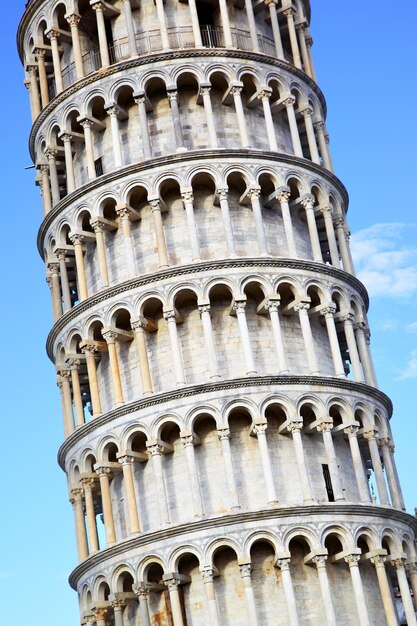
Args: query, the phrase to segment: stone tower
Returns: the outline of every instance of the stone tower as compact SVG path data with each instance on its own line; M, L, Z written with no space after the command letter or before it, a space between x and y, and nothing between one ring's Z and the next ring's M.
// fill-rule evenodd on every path
M315 78L309 27L309 0L30 0L17 33L34 120L29 142L45 209L37 243L47 269L54 320L47 344L61 394L65 436L58 459L68 478L69 495L74 511L79 562L69 579L79 598L81 624L100 626L348 626L415 625L413 598L417 593L417 559L414 547L415 518L406 514L394 462L390 401L378 388L369 347L366 288L354 277L346 218L348 193L333 172L325 124L326 104Z

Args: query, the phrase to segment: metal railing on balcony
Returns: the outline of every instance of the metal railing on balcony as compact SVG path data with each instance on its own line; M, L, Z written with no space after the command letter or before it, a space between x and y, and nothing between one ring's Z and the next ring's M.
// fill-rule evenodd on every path
M160 30L152 30L136 34L136 44L139 56L157 52L162 50L162 42ZM192 27L176 27L168 29L168 36L171 49L176 50L194 47L194 39ZM201 34L203 46L207 48L225 48L224 29L216 26L201 26ZM113 64L129 58L130 54L128 39L124 38L114 42L109 48L110 62ZM253 50L250 32L237 28L231 28L233 46L237 49L247 51ZM96 48L83 55L83 64L85 75L90 74L100 69L101 65L100 50ZM258 35L259 48L261 52L271 56L275 56L275 46L273 40L263 35ZM64 88L68 87L77 80L74 61L62 70Z

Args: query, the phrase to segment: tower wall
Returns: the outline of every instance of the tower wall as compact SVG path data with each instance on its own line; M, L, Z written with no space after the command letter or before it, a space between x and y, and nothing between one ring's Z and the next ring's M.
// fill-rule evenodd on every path
M58 461L65 472L74 513L79 561L69 579L79 598L81 624L100 626L198 626L371 625L415 623L412 590L416 590L415 519L406 514L394 461L390 401L378 388L370 350L367 291L355 276L349 245L347 192L334 173L325 122L327 105L314 76L309 2L268 1L90 0L33 0L28 3L17 34L34 120L29 142L45 212L37 243L46 265L54 322L46 346L56 370L64 417L64 439Z

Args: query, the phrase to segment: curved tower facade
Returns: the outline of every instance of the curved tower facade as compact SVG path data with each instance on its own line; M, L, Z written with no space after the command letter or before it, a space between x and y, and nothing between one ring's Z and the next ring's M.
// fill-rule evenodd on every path
M393 456L390 401L378 388L369 345L366 290L354 275L346 216L349 197L333 170L325 124L326 104L315 77L309 28L309 0L34 0L28 2L17 34L34 120L29 142L45 209L37 244L46 265L54 319L47 343L61 395L65 437L58 460L66 475L74 514L79 562L69 579L79 598L81 624L100 626L335 626L416 624L412 598L417 591L416 520L405 512Z

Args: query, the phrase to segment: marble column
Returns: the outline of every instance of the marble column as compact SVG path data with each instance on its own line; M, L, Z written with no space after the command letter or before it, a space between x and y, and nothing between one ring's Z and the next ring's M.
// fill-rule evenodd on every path
M313 256L313 260L316 262L323 262L320 242L318 234L317 226L314 208L315 202L314 196L310 194L306 194L301 200L301 204L305 210L308 228L312 250Z
M252 432L257 438L262 465L267 497L267 503L269 507L276 507L278 504L278 500L275 487L270 457L266 435L267 423L258 423L253 426Z
M393 601L392 594L385 567L385 556L377 555L370 558L370 562L374 565L377 576L385 614L387 622L387 626L398 626L398 622L396 610Z
M135 334L135 339L138 352L142 394L146 397L153 393L153 389L150 371L148 355L146 343L146 337L147 323L145 319L131 320L131 327Z
M312 78L312 74L306 41L306 23L301 23L296 25L296 30L298 34L298 40L300 45L302 62L305 72L308 76Z
M217 135L215 126L214 117L210 94L211 86L206 84L200 86L200 94L203 100L203 103L206 116L207 125L209 140L209 147L213 149L217 149L218 147Z
M307 137L311 160L315 163L319 165L321 164L317 146L313 124L312 119L312 110L309 106L300 111L304 119L305 126Z
M326 564L327 559L327 555L318 555L313 557L312 561L316 567L320 588L322 598L325 611L327 626L337 626L336 616L334 609L332 593L330 588Z
M200 569L204 585L205 592L208 606L209 622L209 626L222 626L219 619L218 608L215 594L213 578L214 580L214 571L212 567L207 566Z
M362 434L366 440L367 440L371 457L379 498L382 506L390 506L390 505L382 464L380 458L377 440L377 435L378 431L374 429L370 429Z
M232 95L234 102L238 125L241 143L242 148L249 148L250 144L248 135L246 122L242 103L241 94L243 86L239 85L233 85L230 90L230 94Z
M135 252L131 229L130 215L131 213L130 208L126 205L116 205L115 209L117 214L120 219L120 222L123 234L126 263L127 277L130 279L135 277L137 273L136 268Z
M192 189L184 190L181 192L181 196L186 214L190 240L192 262L201 261L201 256L194 211L194 198L193 194Z
M186 379L182 359L180 342L179 341L177 329L177 323L175 311L169 310L162 313L167 324L170 342L171 354L173 362L176 386L180 387L186 384Z
M409 585L404 565L404 560L401 558L391 560L391 563L395 568L402 601L407 621L407 626L417 626L417 622Z
M283 49L279 23L278 19L277 10L278 0L264 0L265 4L269 9L270 16L276 53L278 59L284 60L284 53Z
M129 534L132 535L140 533L140 526L135 493L133 468L134 464L134 457L127 454L118 455L118 460L122 467L123 475L123 482L126 498L128 512L129 530Z
M354 378L355 382L364 382L359 354L356 342L354 330L353 325L355 317L353 313L348 313L342 318L344 327L345 336L349 354L349 358L352 366Z
M91 227L92 227L96 237L96 241L97 253L99 264L100 277L101 289L104 289L108 287L110 282L109 277L107 261L106 256L106 247L103 222L96 218L92 218L90 221Z
M220 379L217 355L216 348L211 321L210 308L210 304L198 305L198 308L203 328L203 332L207 355L207 362L210 376L210 380L216 380Z
M83 127L84 135L85 149L87 165L87 169L88 179L92 180L96 178L96 173L95 164L93 143L92 130L93 123L90 119L85 119L80 121L81 126Z
M82 399L81 389L79 375L79 368L81 363L80 359L75 358L71 358L66 360L68 366L70 371L72 386L73 403L75 411L76 427L80 427L85 423L84 410Z
M291 95L286 98L283 102L286 108L289 126L290 130L294 153L295 157L303 158L303 154L297 122L294 109L295 97Z
M47 148L45 154L48 160L49 168L50 182L52 197L52 202L54 206L60 202L60 193L58 177L56 159L58 152L56 149L51 148Z
M225 48L234 48L233 43L228 10L227 1L225 0L219 0L220 17L224 35L225 43Z
M50 186L49 171L49 167L46 163L39 166L41 174L41 186L43 203L44 213L45 217L52 209L52 198Z
M84 254L83 245L84 239L83 235L75 233L70 236L70 239L74 247L75 258L76 264L77 278L77 282L79 291L78 296L80 302L84 300L88 297L88 293L86 276L84 262Z
M279 312L280 302L278 299L270 299L266 305L269 313L274 339L277 354L278 364L278 371L279 375L285 375L289 374L289 370L286 356L286 352L283 340L281 326L280 316Z
M110 119L110 123L113 149L114 167L119 168L123 166L123 160L122 153L121 140L119 128L119 121L120 109L117 105L109 107L106 111Z
M265 233L263 221L262 209L260 201L261 189L260 187L251 187L248 191L248 196L251 202L252 209L254 217L255 227L256 232L259 251L260 255L264 256L268 255L267 243Z
M283 186L277 189L277 199L280 205L283 222L289 257L292 258L297 258L296 246L292 221L289 205L289 202L291 191L289 187Z
M96 473L98 474L100 482L101 497L105 530L107 546L112 545L116 540L115 528L113 514L112 504L110 492L110 480L109 480L111 472L110 468L103 466L98 466L96 469Z
M64 15L70 27L72 42L72 46L76 71L76 76L78 81L84 77L84 71L78 27L81 19L80 15L76 13Z
M332 434L333 422L323 421L317 426L317 430L322 433L324 446L326 453L329 470L335 501L344 501L345 497L343 492L340 475Z
M171 89L167 91L168 99L171 111L173 126L176 149L177 152L183 152L187 150L184 145L184 141L181 120L178 99L178 91L175 89Z
M303 496L303 500L305 504L311 504L313 501L311 485L305 457L304 449L301 432L303 427L303 421L293 420L287 424L287 429L292 435L293 443L299 478Z
M228 253L230 257L236 257L236 250L232 226L229 207L228 198L228 188L222 188L217 190L219 200L226 240Z
M111 330L107 330L102 332L103 339L106 341L108 350L109 359L111 376L111 380L114 396L114 406L117 407L122 406L124 402L121 379L116 346L117 332Z
M246 375L250 376L256 374L257 372L255 367L252 349L250 342L249 332L247 322L245 310L246 306L246 301L234 301L233 308L237 318L239 329L246 369Z
M186 455L188 471L188 484L191 494L195 519L200 519L204 517L204 507L200 484L195 456L195 452L194 448L195 444L195 437L190 433L180 433L181 437L181 441Z
M62 78L61 64L59 48L59 42L60 34L57 30L51 29L47 34L48 37L51 43L52 58L53 62L54 74L56 90L56 95L58 95L64 90L63 77Z
M334 319L334 315L336 311L336 306L332 304L325 307L320 310L320 314L324 317L330 346L335 374L336 377L345 379L346 375L344 369L336 327Z
M148 124L146 106L146 97L144 93L139 95L135 94L134 99L138 107L139 118L141 133L141 138L143 154L145 159L152 157L152 150L149 131Z
M70 497L70 501L73 506L75 523L77 549L78 555L78 560L81 561L85 560L88 556L88 547L83 506L83 493L81 488L75 488L71 490Z
M371 497L367 478L365 472L362 456L357 438L358 425L353 424L346 427L343 432L348 438L352 459L355 476L361 502L371 503Z
M42 108L45 108L49 103L49 87L47 77L45 61L46 51L41 48L37 48L35 52L38 66L38 72L40 89Z
M161 203L158 197L154 199L149 199L149 203L152 213L154 225L154 230L156 238L158 258L159 269L165 269L169 267L168 255L161 211Z
M320 374L320 370L319 370L311 327L308 312L310 304L306 302L299 302L294 305L294 311L298 312L307 358L307 362L310 375L316 375Z
M64 144L65 166L66 174L66 178L67 194L71 193L76 190L74 171L73 161L72 146L72 137L70 133L65 133L65 132L61 134L61 138Z
M221 444L226 480L227 480L230 505L230 510L240 510L240 507L236 483L230 446L230 437L231 437L229 428L218 428L218 436Z
M86 357L86 361L88 378L91 400L93 418L101 415L102 411L97 376L96 363L96 359L95 355L97 351L95 346L91 344L85 344L80 348Z
M291 7L284 10L283 12L287 19L287 24L291 47L294 65L299 69L302 69L302 67L299 49L296 31L294 21L294 9Z
M390 439L387 437L378 439L378 444L382 453L382 456L386 474L392 503L394 507L400 510L405 510L400 484L398 483L396 473L393 464L394 462L390 451L391 445Z
M297 605L293 587L290 566L290 558L278 558L275 565L280 568L281 574L281 579L285 597L288 617L288 626L300 626L297 609Z
M336 267L336 268L340 268L340 263L339 254L333 222L332 213L333 215L333 210L332 206L328 205L319 209L323 217L329 249L331 261L332 265Z
M86 510L87 525L89 542L90 554L97 552L99 549L99 545L97 529L95 509L94 505L93 488L95 482L94 478L89 476L90 477L82 477L80 482L83 486Z
M368 613L368 606L363 587L359 565L360 555L356 554L351 554L344 557L345 562L348 563L351 577L355 601L357 610L358 620L358 624L361 626L371 626Z
M275 152L279 150L278 149L276 138L274 123L272 116L269 100L272 94L272 90L264 88L258 92L257 96L261 101L262 103L267 132L268 141L270 150Z
M240 573L243 585L245 596L247 609L247 613L249 618L249 622L251 626L259 626L259 621L257 616L254 592L252 585L251 576L251 567L250 563L239 564Z
M163 445L153 442L148 442L147 445L148 452L150 453L152 461L152 465L157 496L157 500L161 526L169 525L171 523L169 514L167 497L162 462Z
M104 68L108 67L110 64L110 59L107 39L105 21L104 15L105 5L102 1L98 0L90 0L90 4L96 15L96 19L98 35L100 53L101 61L101 67Z
M128 36L129 52L131 58L138 56L138 51L136 42L136 38L134 28L134 23L132 13L131 3L130 0L123 0L123 8L126 27L126 31Z
M155 0L155 3L157 12L157 16L160 32L161 33L162 47L164 51L168 51L170 48L168 33L166 20L165 9L163 0Z

